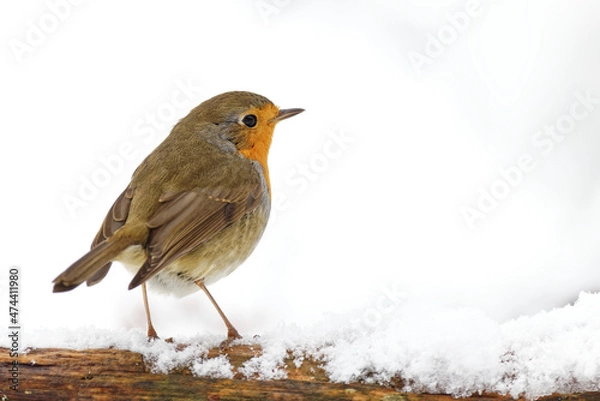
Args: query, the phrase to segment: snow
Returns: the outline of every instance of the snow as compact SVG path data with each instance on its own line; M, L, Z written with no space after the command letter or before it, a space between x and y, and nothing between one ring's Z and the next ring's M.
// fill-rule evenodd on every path
M237 343L262 347L261 354L245 362L238 372L244 377L265 380L286 379L284 360L291 355L292 361L298 367L307 356L319 361L331 381L347 383L361 381L373 383L388 384L393 377L401 377L405 386L402 390L413 392L446 393L461 397L483 392L497 392L515 397L524 396L531 399L554 393L571 393L600 390L600 294L581 293L575 304L499 323L474 308L451 308L404 299L378 326L366 329L348 323L356 316L333 315L311 327L280 324L260 336L243 339ZM188 367L194 375L216 378L232 378L234 374L232 365L225 355L208 358L209 349L217 347L224 338L217 335L205 333L191 337L177 336L172 343L160 340L149 342L142 330L109 330L88 327L77 329L52 329L27 332L24 337L23 348L63 347L77 350L112 347L142 353L153 372L166 373L178 368ZM8 339L2 338L0 346L8 346Z
M222 355L208 359L205 358L193 361L191 367L191 372L198 376L204 376L214 378L233 378L232 366L226 356Z

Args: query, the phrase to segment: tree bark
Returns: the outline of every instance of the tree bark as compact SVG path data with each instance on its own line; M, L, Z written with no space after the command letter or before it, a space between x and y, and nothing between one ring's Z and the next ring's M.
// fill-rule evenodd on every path
M8 349L0 347L0 358L3 374L6 378L0 387L0 401L33 400L104 400L108 401L129 400L173 400L182 399L215 401L236 400L309 400L313 401L334 400L431 401L451 401L455 399L448 395L416 394L402 393L393 387L402 388L401 379L387 387L362 383L341 384L329 382L319 363L307 358L299 368L287 362L288 379L267 381L243 378L236 374L233 379L213 379L193 376L186 368L163 375L152 373L140 354L116 349L92 349L81 351L62 349L38 349L32 350L18 358L18 392L10 388L13 362ZM224 354L228 356L235 371L246 361L260 353L255 347L236 346L223 349L210 350L209 358ZM600 393L591 393L545 396L544 401L600 401ZM475 401L504 401L512 398L496 394L484 394L469 398Z

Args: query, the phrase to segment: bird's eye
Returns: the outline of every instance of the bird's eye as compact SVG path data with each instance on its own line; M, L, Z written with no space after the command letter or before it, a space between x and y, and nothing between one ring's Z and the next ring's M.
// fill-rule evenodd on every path
M244 116L242 120L243 123L247 126L251 128L257 125L257 118L256 116L252 114L247 114L249 115Z

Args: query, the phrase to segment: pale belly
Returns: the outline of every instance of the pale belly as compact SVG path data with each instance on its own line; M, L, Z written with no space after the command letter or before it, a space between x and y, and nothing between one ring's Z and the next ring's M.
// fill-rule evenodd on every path
M263 234L268 219L270 206L259 208L251 215L245 217L227 228L189 254L173 262L147 281L149 287L151 291L182 297L197 291L201 288L194 283L198 280L204 280L205 285L209 285L230 274L249 257ZM146 254L141 245L130 247L123 251L116 260L124 264L128 271L135 275L146 259Z

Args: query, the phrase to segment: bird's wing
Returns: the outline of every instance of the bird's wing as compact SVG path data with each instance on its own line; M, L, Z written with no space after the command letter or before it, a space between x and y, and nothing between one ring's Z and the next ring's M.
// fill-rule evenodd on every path
M181 192L171 192L163 194L159 200L160 206L147 224L150 229L150 234L146 247L148 251L148 258L131 282L129 288L134 288L149 279L167 265L192 251L219 232L255 209L259 204L263 189L260 182L241 185L232 190L216 189L208 191L200 190Z
M92 250L97 246L112 235L115 231L124 225L128 215L133 195L133 188L128 187L116 200L106 216L100 229L91 245ZM90 286L98 283L106 276L111 266L112 262L103 266L86 281L87 285Z

